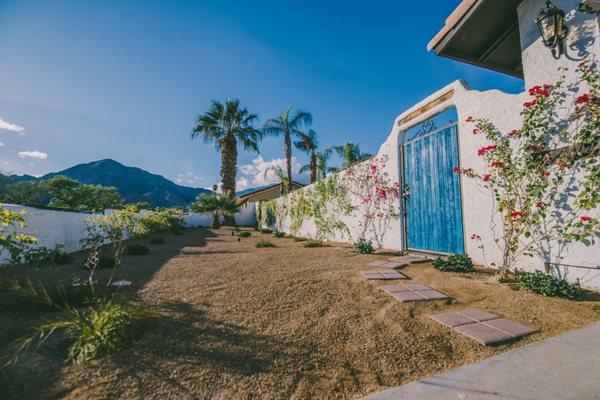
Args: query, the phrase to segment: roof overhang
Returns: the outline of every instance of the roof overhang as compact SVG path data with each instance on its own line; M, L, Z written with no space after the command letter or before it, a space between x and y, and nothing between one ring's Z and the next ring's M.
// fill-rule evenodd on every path
M447 19L445 25L428 44L428 50L433 50L438 55L522 78L523 76L517 7L522 0L463 0Z

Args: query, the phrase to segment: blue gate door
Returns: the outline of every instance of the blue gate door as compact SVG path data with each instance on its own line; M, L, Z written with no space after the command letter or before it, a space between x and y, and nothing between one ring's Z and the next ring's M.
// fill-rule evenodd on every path
M453 166L459 166L456 124L444 129L418 137L404 144L405 184L408 190L405 198L407 239L409 249L445 253L464 253L461 201L461 195L459 175L453 172Z

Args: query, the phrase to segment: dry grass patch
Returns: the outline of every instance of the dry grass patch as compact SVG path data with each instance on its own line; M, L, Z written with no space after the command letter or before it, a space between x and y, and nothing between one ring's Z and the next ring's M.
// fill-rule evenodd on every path
M402 304L377 289L378 284L364 281L358 272L369 262L387 258L349 253L347 245L305 249L302 242L280 240L277 248L255 248L262 235L257 234L238 242L229 229L215 231L192 229L179 236L167 236L167 244L151 248L153 253L143 256L125 256L122 277L134 281L131 290L150 311L150 317L139 330L131 347L109 358L77 366L62 363L60 345L40 350L15 366L0 371L0 385L3 389L3 398L182 398L259 399L354 398L467 364L589 323L600 318L600 303L591 298L578 302L544 297L491 283L485 271L469 274L440 272L425 263L401 270L415 281L431 286L454 297L455 301L449 305L444 302L412 304ZM473 307L493 312L538 328L542 331L519 341L488 349L428 319L429 313ZM44 311L1 291L0 327L0 349L4 347L44 317ZM84 255L78 255L78 260L70 266L31 272L34 277L41 274L48 278L85 275L77 266Z

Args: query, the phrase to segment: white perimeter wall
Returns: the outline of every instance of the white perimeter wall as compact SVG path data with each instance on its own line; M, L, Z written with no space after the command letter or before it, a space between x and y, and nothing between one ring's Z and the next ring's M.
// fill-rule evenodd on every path
M464 81L455 81L404 112L396 118L390 134L379 150L378 155L387 155L389 159L386 170L394 180L400 180L401 174L399 151L403 141L403 134L406 130L451 107L456 107L459 120L458 126L460 163L462 167L470 167L481 173L484 169L483 158L477 156L477 149L488 144L482 135L472 135L473 125L465 121L468 116L488 119L500 130L506 132L520 128L522 120L520 114L523 103L529 99L528 93L509 94L496 90L482 91L472 90ZM555 0L555 4L566 12L570 32L565 44L567 55L558 60L553 59L549 49L543 45L536 26L533 22L544 5L545 0L525 0L518 8L526 89L535 85L556 82L560 76L559 67L566 67L566 83L575 82L575 69L582 60L587 59L597 63L600 58L600 37L597 16L576 11L579 1L571 0ZM474 180L461 176L464 234L466 251L479 264L499 264L501 254L495 242L502 228L489 192ZM600 245L596 239L587 245L580 243L563 246L559 243L550 243L552 249L561 249L559 253L551 251L546 258L522 258L517 268L530 271L538 269L544 270L544 261L596 268L600 265ZM600 269L590 269L571 267L558 267L553 270L571 281L581 280L581 285L600 290ZM391 227L384 239L383 246L392 249L405 250L403 223L402 219ZM451 90L455 90L453 97L405 125L399 125L399 120ZM358 219L350 217L341 217L354 236L358 230ZM300 236L314 237L316 230L312 223L305 223L299 233ZM485 249L485 254L478 248L479 244L469 239L472 233L480 235ZM337 235L330 240L352 242L353 238ZM276 201L281 204L288 204L293 193ZM571 99L588 89L581 86L578 91L570 93ZM281 228L289 233L289 220L285 220ZM593 210L589 215L600 216L599 210ZM565 108L564 114L573 111Z
M85 235L85 220L94 214L86 213L49 210L17 205L4 204L3 207L11 211L18 212L25 211L25 228L19 231L36 237L38 241L35 246L53 247L57 244L63 243L67 252L73 252L81 249L80 241ZM186 227L208 227L213 219L210 215L194 213L185 214L184 223ZM256 219L254 204L246 205L235 217L238 225L247 226L255 225ZM8 254L0 254L0 262L8 259ZM111 209L106 212L113 212Z

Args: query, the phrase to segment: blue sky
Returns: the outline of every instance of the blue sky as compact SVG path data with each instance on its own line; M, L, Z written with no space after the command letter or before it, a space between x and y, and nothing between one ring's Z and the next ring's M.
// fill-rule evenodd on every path
M213 147L189 139L195 116L208 108L211 99L237 98L263 121L290 105L311 111L323 147L354 140L366 151L375 153L390 131L394 118L419 100L456 79L463 79L479 90L497 88L509 92L520 92L523 84L521 80L441 58L427 52L425 47L459 0L433 0L428 2L382 1L212 1L54 1L0 0L0 170L6 173L27 173L36 175L103 158L112 158L127 165L138 166L190 186L209 187L218 182L219 156ZM240 184L252 186L261 182L260 174L269 163L282 157L282 139L268 138L261 145L261 155L240 153ZM296 152L297 165L306 163L306 157Z

